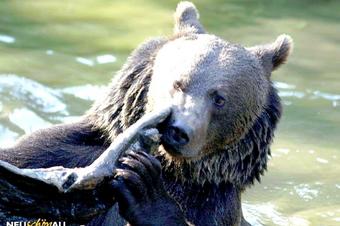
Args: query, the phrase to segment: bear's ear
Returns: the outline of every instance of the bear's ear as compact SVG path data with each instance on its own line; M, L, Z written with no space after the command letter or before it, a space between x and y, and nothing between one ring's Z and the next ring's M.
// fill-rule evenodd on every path
M289 35L283 34L279 36L276 39L273 43L264 45L257 46L249 48L247 49L249 50L259 58L266 72L270 74L272 71L276 69L286 61L293 48L293 41L292 39Z
M175 25L174 30L174 34L189 33L205 33L203 26L200 24L199 19L199 15L198 11L193 3L185 1L181 1L177 6L176 11L174 15Z

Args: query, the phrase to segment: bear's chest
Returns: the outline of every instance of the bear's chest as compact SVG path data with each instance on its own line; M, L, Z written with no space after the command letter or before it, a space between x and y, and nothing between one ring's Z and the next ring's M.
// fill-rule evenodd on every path
M195 225L239 225L242 214L241 213L241 205L240 192L231 184L207 184L203 185L191 184L182 184L168 179L164 179L165 188L170 196L177 201L177 202L181 207L186 218Z

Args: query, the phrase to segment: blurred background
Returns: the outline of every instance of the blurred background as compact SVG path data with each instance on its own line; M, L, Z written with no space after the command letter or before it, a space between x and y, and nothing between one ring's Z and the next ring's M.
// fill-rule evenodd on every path
M213 33L229 41L249 46L273 41L281 33L291 34L295 43L295 49L287 64L273 74L273 79L283 101L284 111L272 150L272 158L269 165L269 170L261 183L248 190L243 198L244 210L247 219L255 225L340 225L340 53L340 0L261 0L237 1L194 1L200 12L202 22L208 32ZM54 1L46 0L0 0L0 146L10 145L21 135L49 125L71 120L84 113L122 65L131 51L142 41L152 36L171 35L173 25L172 15L178 1L127 0L123 1L95 0Z

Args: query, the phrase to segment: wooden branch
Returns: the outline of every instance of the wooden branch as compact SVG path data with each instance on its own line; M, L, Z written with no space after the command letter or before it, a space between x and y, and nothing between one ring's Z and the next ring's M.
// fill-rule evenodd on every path
M12 214L16 214L21 216L40 217L44 217L52 219L61 219L79 223L84 223L108 209L114 204L114 195L110 189L109 183L112 178L116 163L120 156L129 149L132 150L142 146L148 149L157 148L159 144L160 135L155 127L163 121L169 116L171 109L168 107L156 112L147 114L127 129L124 133L120 134L108 148L89 166L82 168L66 168L58 166L57 167L34 169L20 169L6 162L0 160L0 211L4 211Z

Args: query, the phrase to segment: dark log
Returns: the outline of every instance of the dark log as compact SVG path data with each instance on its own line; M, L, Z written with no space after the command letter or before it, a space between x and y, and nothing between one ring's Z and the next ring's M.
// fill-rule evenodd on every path
M120 134L101 156L90 165L83 168L66 168L58 166L56 167L36 169L20 169L6 162L0 160L0 211L4 211L7 214L12 215L60 220L77 223L86 223L95 216L107 210L115 203L114 196L110 188L110 184L117 161L122 154L128 150L134 150L140 147L147 150L158 148L160 135L155 127L167 118L171 112L170 107L160 111L147 114L126 130L124 133Z

